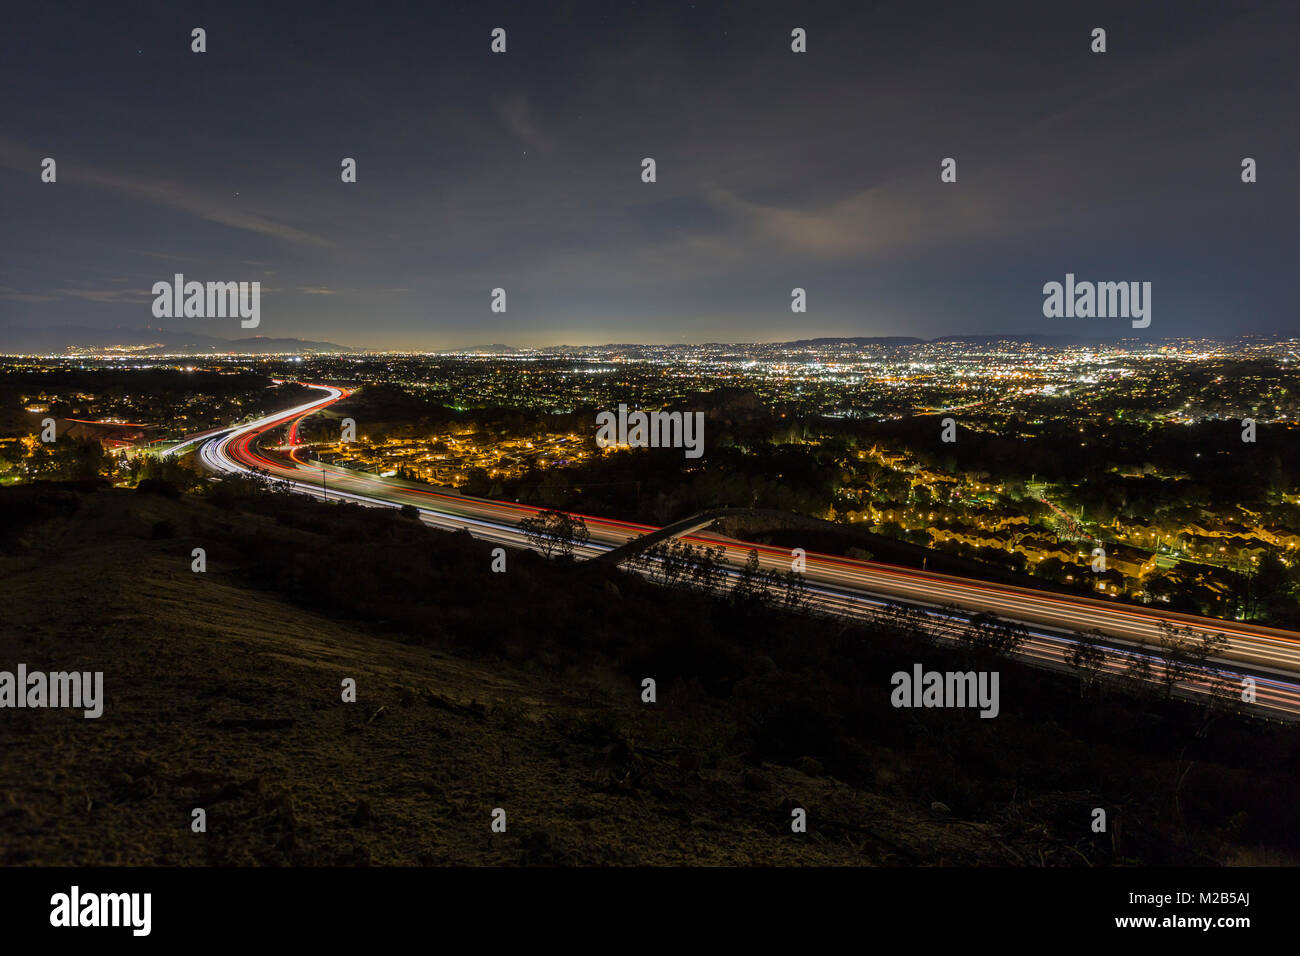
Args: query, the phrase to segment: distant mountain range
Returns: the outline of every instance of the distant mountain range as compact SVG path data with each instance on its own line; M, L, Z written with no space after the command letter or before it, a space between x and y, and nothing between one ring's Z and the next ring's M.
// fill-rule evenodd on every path
M153 328L132 328L118 327L109 329L64 325L45 329L25 327L0 327L0 353L11 354L44 355L89 350L121 350L136 354L270 354L328 352L352 352L360 350L330 342L260 336L227 339L196 333Z

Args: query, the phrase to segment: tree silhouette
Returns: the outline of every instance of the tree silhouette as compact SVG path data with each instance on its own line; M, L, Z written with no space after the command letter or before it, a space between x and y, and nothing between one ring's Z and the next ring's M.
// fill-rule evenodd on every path
M973 616L966 628L961 632L960 639L965 645L979 652L994 656L1011 656L1027 640L1028 634L1023 626L1000 618L990 613L982 612Z
M1156 652L1161 664L1160 678L1167 698L1172 697L1174 688L1180 683L1185 683L1195 678L1204 678L1207 672L1206 665L1207 659L1226 648L1228 641L1223 634L1212 634L1185 627L1181 628L1162 620L1158 625L1159 631Z
M1066 661L1080 679L1080 696L1084 696L1089 688L1098 685L1107 660L1107 656L1100 643L1102 636L1099 631L1091 630L1077 635L1077 641L1066 656Z
M591 539L584 518L555 510L547 510L520 521L518 527L525 535L531 545L539 550L548 558L555 556L572 557L575 547L585 544Z

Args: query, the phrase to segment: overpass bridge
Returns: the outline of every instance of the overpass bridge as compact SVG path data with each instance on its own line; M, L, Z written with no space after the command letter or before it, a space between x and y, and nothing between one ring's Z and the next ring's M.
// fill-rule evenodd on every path
M684 536L704 529L720 519L730 517L743 517L777 519L785 523L815 521L806 517L772 509L726 507L701 512L642 536L633 539L592 559L596 563L603 563L616 566L668 539Z

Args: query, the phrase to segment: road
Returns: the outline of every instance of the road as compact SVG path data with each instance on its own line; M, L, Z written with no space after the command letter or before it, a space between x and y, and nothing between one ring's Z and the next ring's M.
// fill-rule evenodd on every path
M1276 716L1300 720L1300 633L1197 617L1100 600L1003 585L809 552L804 573L811 603L832 612L853 616L871 615L891 601L927 610L936 629L958 628L972 613L984 611L1024 624L1031 634L1020 655L1052 669L1066 669L1065 657L1077 642L1071 636L1089 630L1100 632L1109 646L1134 655L1157 642L1162 621L1225 635L1229 644L1211 663L1236 683L1246 674L1257 682L1257 706ZM466 529L477 537L509 548L529 546L517 523L541 509L526 505L444 493L418 484L303 460L295 447L279 452L261 449L258 441L269 431L287 424L293 442L299 420L336 402L350 393L330 386L312 386L325 394L319 399L197 441L198 455L206 467L218 473L244 473L261 468L303 494L385 507L416 506L426 524L449 530ZM691 543L723 547L731 573L743 565L751 549L757 551L761 567L783 572L791 569L791 551L701 532L685 536ZM652 526L583 515L591 536L577 556L591 557L656 529ZM1192 681L1178 692L1192 698L1205 692L1207 683Z

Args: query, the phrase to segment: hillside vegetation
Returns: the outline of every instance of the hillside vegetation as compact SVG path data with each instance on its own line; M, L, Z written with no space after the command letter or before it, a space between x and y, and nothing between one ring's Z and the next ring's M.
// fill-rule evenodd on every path
M510 553L506 574L491 573L490 547L465 535L434 531L396 512L317 502L224 482L204 498L152 481L144 491L55 484L0 489L0 573L5 581L0 669L103 670L106 705L97 721L70 710L0 710L0 853L5 864L424 865L462 864L1053 865L1294 861L1300 837L1294 794L1300 786L1300 750L1295 729L1206 714L1189 705L1118 693L1082 695L1072 679L932 645L898 625L860 626L782 612L754 601L659 588L628 573ZM928 669L998 668L1002 713L988 721L973 710L904 710L890 706L890 675L920 662ZM1091 832L1091 808L1107 809L1109 832ZM807 809L808 833L791 833L792 809ZM657 680L658 702L641 702L642 678ZM193 808L207 810L207 833L190 831ZM191 571L192 549L206 549L207 572ZM490 831L493 809L506 810L507 832ZM356 703L341 700L343 679L356 680Z

